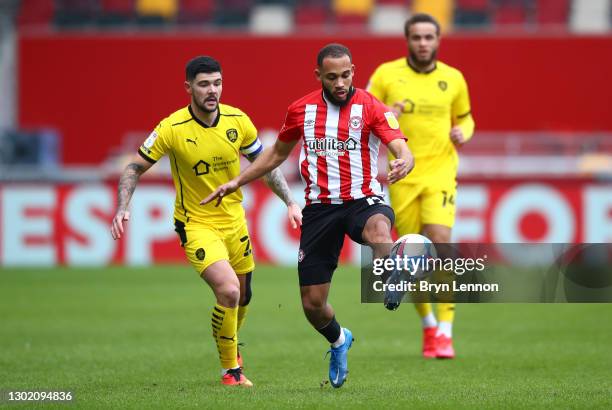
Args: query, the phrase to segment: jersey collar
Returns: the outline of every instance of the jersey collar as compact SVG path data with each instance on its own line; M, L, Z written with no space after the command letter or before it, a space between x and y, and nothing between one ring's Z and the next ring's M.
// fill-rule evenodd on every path
M217 112L217 116L213 124L210 126L203 122L194 114L192 110L191 105L189 105L188 108L189 112L194 120L196 122L200 125L205 128L213 128L217 126L219 122L221 115L220 111L220 107L218 105Z
M437 62L434 63L434 67L428 71L422 72L424 71L419 71L417 68L412 65L408 57L405 59L407 66L416 73L419 74L429 74L436 70L437 68Z

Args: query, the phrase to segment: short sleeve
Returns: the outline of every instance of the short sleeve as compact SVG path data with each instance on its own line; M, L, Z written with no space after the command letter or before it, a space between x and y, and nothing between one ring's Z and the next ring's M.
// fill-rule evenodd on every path
M399 123L393 112L389 111L387 107L379 101L372 99L372 103L370 107L370 111L369 115L370 119L370 126L372 131L385 145L396 139L401 139L406 140L406 137L401 132Z
M296 110L295 110L290 107L286 115L285 121L283 125L279 134L278 139L283 142L287 143L299 140L301 137L301 127L298 120L299 116Z
M370 79L366 88L366 90L379 100L384 102L386 98L386 94L385 87L383 79L382 71L381 67L378 67L373 74Z
M256 128L248 116L245 116L242 122L242 126L244 137L241 144L240 149L241 154L251 161L253 159L262 152L263 146L257 135L257 130Z
M171 139L172 131L170 126L161 122L149 135L140 147L137 153L146 160L151 163L155 163L169 151L169 142Z

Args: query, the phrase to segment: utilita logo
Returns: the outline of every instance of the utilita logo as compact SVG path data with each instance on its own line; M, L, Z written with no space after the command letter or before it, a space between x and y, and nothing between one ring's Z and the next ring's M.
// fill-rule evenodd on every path
M344 156L350 150L357 150L357 142L355 139L351 138L345 141L340 141L335 138L325 137L327 138L315 138L306 142L308 150L313 151L319 156Z

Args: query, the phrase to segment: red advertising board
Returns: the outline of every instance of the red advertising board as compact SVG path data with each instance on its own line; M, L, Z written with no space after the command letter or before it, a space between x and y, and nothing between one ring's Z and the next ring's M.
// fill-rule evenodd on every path
M99 163L119 148L129 133L148 134L161 119L189 102L183 86L185 62L194 56L208 53L222 62L224 75L223 102L239 107L249 115L259 129L278 130L282 124L287 106L305 93L319 87L314 72L317 51L328 42L342 42L351 48L356 69L355 85L364 87L373 71L380 63L404 56L406 47L402 37L260 37L216 36L207 34L124 34L41 33L20 35L18 47L18 99L19 126L23 128L53 128L62 135L62 154L65 164ZM612 92L612 85L608 73L612 72L612 38L599 36L507 37L475 35L443 38L440 59L463 71L468 82L478 131L556 131L587 132L612 131L608 99ZM584 60L576 55L597 56L593 68L585 67Z
M0 184L0 265L103 265L111 263L142 265L154 263L181 262L185 260L172 225L174 189L170 181L144 181L140 184L131 204L131 216L125 237L119 241L113 241L110 235L109 222L114 211L115 184ZM576 242L612 242L612 185L585 179L542 180L509 179L505 180L461 180L457 201L457 219L453 234L457 241L488 243L547 242L559 243ZM257 261L291 265L296 264L300 232L291 229L286 220L284 205L263 185L255 184L244 188L245 206ZM358 262L359 252L356 244L345 246L342 258L344 262ZM296 197L301 197L302 186L296 185L293 190Z

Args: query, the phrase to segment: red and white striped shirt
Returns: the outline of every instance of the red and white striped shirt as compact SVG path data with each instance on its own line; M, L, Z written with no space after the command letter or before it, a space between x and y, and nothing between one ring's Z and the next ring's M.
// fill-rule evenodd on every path
M337 204L352 200L375 195L382 195L381 185L376 179L378 172L377 165L380 141L386 144L395 139L405 139L392 112L368 92L361 89L355 89L347 103L341 106L335 105L324 97L322 90L315 91L294 102L289 106L285 121L278 137L283 143L303 139L303 143L300 158L300 173L306 185L305 192L306 204L317 203L328 203Z

